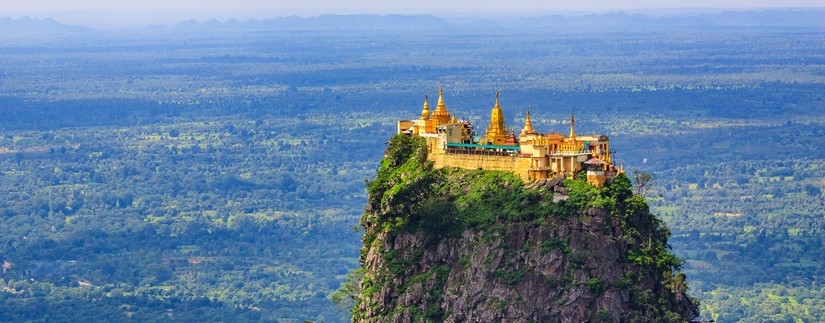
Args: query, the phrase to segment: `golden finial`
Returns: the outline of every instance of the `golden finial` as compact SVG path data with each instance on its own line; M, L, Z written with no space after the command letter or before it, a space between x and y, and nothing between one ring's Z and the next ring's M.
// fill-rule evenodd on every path
M535 131L532 125L531 117L530 112L530 108L528 104L528 107L525 120L525 124L521 134L531 134L535 133Z
M569 137L572 139L576 138L575 137L574 124L575 124L574 113L571 109L570 129L570 133Z
M428 101L428 96L429 95L425 94L425 98L423 107L422 114L423 119L429 119L430 115L430 113Z
M440 108L445 107L443 97L443 85L440 85L439 92L439 96L437 104L437 109Z
M453 114L451 121L452 124L456 124L459 123L457 117L454 115Z
M450 122L450 114L447 110L443 98L443 84L439 89L439 97L436 109L432 114L432 118L436 121L437 125L446 124Z

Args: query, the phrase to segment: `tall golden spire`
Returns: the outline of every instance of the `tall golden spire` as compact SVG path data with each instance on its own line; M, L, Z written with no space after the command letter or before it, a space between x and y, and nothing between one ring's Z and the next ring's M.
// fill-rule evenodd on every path
M486 132L486 141L490 142L495 145L499 145L503 144L506 140L508 136L507 128L505 122L503 111L500 107L499 100L499 93L500 92L496 91L496 99L495 104L491 112L490 126L488 128Z
M570 133L569 138L574 139L575 139L575 135L574 126L575 122L574 115L574 114L571 110L570 128Z
M422 116L425 120L430 118L430 113L428 101L428 97L425 93L424 106L423 104Z
M437 125L447 124L450 120L450 114L447 110L443 98L443 86L440 86L439 91L439 96L437 105L435 110L432 114L433 119L436 120Z
M530 112L529 106L526 115L524 128L522 129L521 134L531 134L535 133L535 131L532 125L532 124Z
M443 98L443 86L442 84L439 88L439 96L437 104L437 109L446 110L446 109Z
M500 92L496 91L496 98L494 107L491 113L491 129L497 134L506 134L507 130L503 113L503 111L500 106L499 101L499 93Z

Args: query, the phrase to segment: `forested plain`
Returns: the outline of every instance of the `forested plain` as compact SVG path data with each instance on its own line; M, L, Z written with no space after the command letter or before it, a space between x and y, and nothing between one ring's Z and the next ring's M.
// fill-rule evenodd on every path
M498 89L508 125L519 131L529 107L536 130L566 132L571 111L575 112L577 133L609 134L615 160L626 169L651 173L655 180L647 200L671 230L673 252L684 259L691 294L701 301L702 314L722 322L820 322L825 320L825 116L825 32L819 28L700 27L636 28L465 28L386 30L197 31L153 30L81 33L3 38L0 44L0 279L0 321L156 321L348 321L348 310L337 308L328 297L358 265L361 232L357 223L366 202L365 180L372 179L397 120L418 117L426 93L432 97L442 85L448 109L484 129Z

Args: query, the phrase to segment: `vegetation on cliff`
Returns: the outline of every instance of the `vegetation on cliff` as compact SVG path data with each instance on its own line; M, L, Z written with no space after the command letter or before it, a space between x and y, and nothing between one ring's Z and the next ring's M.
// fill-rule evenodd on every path
M685 275L680 273L681 261L668 251L667 239L670 233L660 220L651 215L643 196L633 193L630 178L622 175L604 189L588 185L583 177L561 180L550 189L547 185L528 185L514 175L506 172L432 168L423 139L400 135L391 139L375 179L368 183L369 201L361 221L365 229L361 259L363 270L359 287L353 285L355 278L336 296L349 293L355 301L352 311L355 321L398 321L409 317L416 321L513 319L543 321L684 321L696 314L696 305L686 294Z

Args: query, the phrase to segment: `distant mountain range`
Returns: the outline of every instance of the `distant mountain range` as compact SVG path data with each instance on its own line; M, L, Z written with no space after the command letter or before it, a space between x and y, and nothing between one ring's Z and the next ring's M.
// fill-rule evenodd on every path
M523 18L504 25L506 27L574 26L644 26L648 25L655 26L744 26L787 27L825 27L825 10L815 10L778 10L756 11L725 11L719 13L656 17L640 14L631 14L620 12L574 16L556 15L537 17Z
M52 19L40 19L28 17L23 17L14 19L7 17L0 17L0 36L7 34L21 34L44 33L79 33L92 31L91 29L81 26L73 26L62 24Z
M191 20L181 22L172 28L176 30L276 30L309 29L438 29L462 27L471 28L529 28L587 26L733 26L798 27L825 27L825 10L812 10L731 11L711 14L699 14L679 16L654 17L642 14L632 14L621 12L581 15L554 15L508 19L481 18L461 23L453 23L444 18L428 15L327 15L305 18L295 16L261 20L251 20L243 22L233 19L223 22L214 19L202 22Z
M809 9L750 11L726 11L718 13L703 13L663 16L656 16L634 13L617 12L601 14L571 15L555 15L502 19L488 17L460 22L452 22L447 19L430 15L374 15L364 14L342 15L324 15L313 17L288 16L270 19L241 21L233 19L224 22L213 19L205 21L186 20L172 26L151 26L146 29L159 30L190 31L244 31L267 30L322 30L327 29L372 30L384 29L397 30L461 28L537 28L593 26L624 26L633 27L656 26L700 26L709 27L720 26L805 27L825 27L825 8ZM17 18L0 17L0 35L22 35L36 33L78 33L92 31L88 27L63 25L52 19L39 19L27 17Z
M202 22L191 20L182 21L173 28L181 30L256 30L325 29L359 29L363 30L380 29L420 29L449 28L453 26L445 19L429 15L374 15L359 14L355 15L325 15L304 18L296 16L280 17L272 19L240 21L233 19L224 22L220 22L214 19Z

